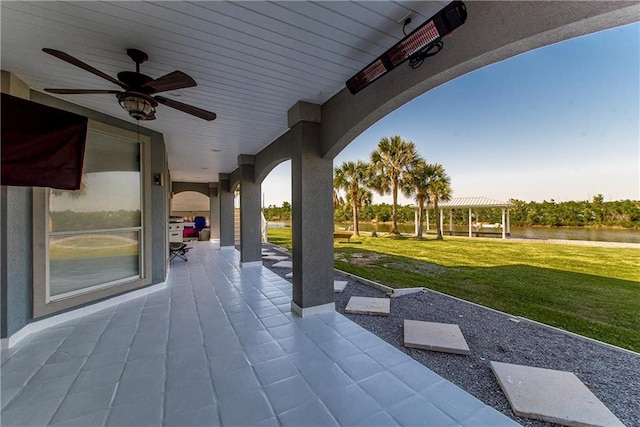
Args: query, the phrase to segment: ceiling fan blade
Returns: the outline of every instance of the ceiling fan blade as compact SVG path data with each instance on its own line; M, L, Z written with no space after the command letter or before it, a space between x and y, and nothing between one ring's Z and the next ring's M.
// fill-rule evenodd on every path
M129 88L127 85L112 77L66 53L53 49L47 48L43 48L44 52L49 54L69 63L85 70L111 82L121 87L125 90Z
M146 83L141 86L152 89L151 93L156 93L192 87L197 85L195 81L188 75L180 71L175 71L173 72Z
M60 94L115 94L120 93L120 91L114 90L95 90L73 89L55 89L45 88L45 92Z
M215 113L211 112L186 104L176 101L160 96L155 96L152 98L160 103L170 107L203 119L208 121L212 121L217 117Z

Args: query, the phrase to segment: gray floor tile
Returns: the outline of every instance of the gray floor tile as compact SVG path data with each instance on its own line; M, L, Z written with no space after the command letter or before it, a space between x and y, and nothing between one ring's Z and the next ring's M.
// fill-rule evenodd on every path
M479 400L448 381L442 381L421 392L422 396L441 410L459 422L469 418L470 416L484 407L484 403Z
M106 419L109 412L110 411L104 410L95 413L71 419L67 419L60 422L50 424L51 426L66 427L100 427L105 425Z
M375 335L368 331L363 331L349 336L348 339L355 345L362 350L366 351L373 348L381 345L386 344L383 340Z
M41 354L43 358L45 354L49 356L57 349L65 339L64 337L57 337L52 339L51 338L43 340L37 341L30 341L20 346L16 353L14 357L18 356L26 355Z
M261 386L256 378L252 368L248 367L224 373L220 375L214 375L214 384L216 395L221 398L224 397L238 397L244 394L257 389Z
M297 334L286 338L278 339L277 341L279 346L288 354L307 351L319 351L318 346L305 335L301 331Z
M4 409L9 403L22 389L22 387L18 387L14 388L3 388L0 392L0 408Z
M293 323L289 323L284 325L268 328L269 331L273 337L277 340L294 336L295 335L304 335Z
M36 371L35 369L25 369L15 372L17 371L10 370L3 367L2 370L2 375L0 378L0 390L3 394L7 390L16 388L21 389L29 380L33 376Z
M85 331L80 331L81 327L77 327L62 343L61 347L70 347L74 346L91 344L96 345L104 329L104 328L97 329L91 328L85 328Z
M325 427L332 426L339 426L338 422L333 417L330 413L319 401L315 400L303 406L298 407L282 414L278 416L283 426L308 426L306 427L319 426Z
M355 383L342 369L335 364L330 364L322 367L322 369L310 370L304 372L303 375L311 386L315 393L323 397L327 394L334 393Z
M383 366L379 364L365 354L356 354L358 355L351 356L345 359L336 361L339 365L350 377L356 381L360 381L364 379L375 375L385 370Z
M444 380L444 379L432 371L415 361L411 360L411 361L401 364L388 370L416 391L420 392Z
M462 422L462 425L466 427L472 427L485 426L489 427L514 426L520 425L510 418L492 408L485 406L485 407L476 412L469 418Z
M284 379L297 375L299 372L287 357L282 357L270 360L253 366L256 373L261 384L265 386Z
M71 393L75 393L87 391L103 385L117 384L124 368L124 363L119 363L100 368L88 370L83 370L78 376L71 389Z
M341 425L350 425L367 418L372 414L380 411L379 405L359 387L355 383L346 387L338 389L331 393L324 395L322 401L328 408Z
M368 417L348 424L349 426L376 427L391 427L400 425L390 415L385 412L378 412ZM417 427L422 424L416 424Z
M169 353L167 365L167 384L171 387L184 385L194 381L202 380L210 378L209 369L209 364L204 351L204 347L192 347L181 351Z
M166 400L165 417L174 419L182 414L194 411L215 404L215 400L212 387L210 381L201 381L199 382L194 382L188 385L179 387L171 388L166 392Z
M319 346L328 356L334 360L338 360L346 358L353 355L362 353L362 351L348 340L344 338L340 338L340 339L333 341L324 342L319 344Z
M415 392L396 377L387 372L382 372L357 383L357 384L384 407L388 407L402 400L408 399L416 394Z
M276 417L272 417L262 421L255 424L256 427L280 427L281 425L277 418Z
M243 332L238 332L238 337L243 347L248 347L266 343L272 341L273 339L270 333L266 330L250 330Z
M57 422L80 417L105 410L110 406L116 386L116 384L94 388L78 393L68 394L60 406L52 421Z
M370 349L365 352L373 359L388 369L406 362L414 360L411 357L399 350L391 346L387 345L382 345Z
M203 346L203 339L201 334L198 330L198 332L192 332L181 334L176 332L175 336L169 335L168 348L168 352L179 351L192 347L198 347Z
M281 315L281 311L276 308L271 302L268 306L254 310L256 315L260 319L267 319L273 316ZM266 328L270 328L278 325L272 324L273 320L269 320L267 323L263 322ZM268 322L271 325L267 325Z
M323 327L319 327L306 332L305 333L314 343L319 344L326 342L334 341L344 338L339 333L335 331L329 326L325 326Z
M129 351L128 347L123 349L118 349L94 354L89 357L83 367L83 370L88 370L97 368L104 367L114 364L120 364L125 362Z
M29 342L48 341L46 340L60 339L62 342L73 330L75 326L71 325L69 326L63 326L53 327L39 332L30 337Z
M107 326L101 338L101 339L111 339L115 337L121 337L135 334L137 327L137 319L135 322L122 324L117 322L115 317ZM136 320L138 316L139 318L139 314L136 314Z
M455 421L422 397L416 396L403 401L388 409L388 413L402 425L425 426L453 426L459 424Z
M66 395L69 390L71 385L75 378L73 375L64 377L54 378L47 381L40 381L35 383L29 382L15 398L9 403L5 409L9 410L23 406L33 405L37 405L40 401L58 398L61 399Z
M224 397L218 403L222 424L226 426L252 426L274 417L275 415L268 404L266 398L261 390L254 390L243 395L239 398L238 396L232 397Z
M69 345L65 342L51 355L47 362L51 363L55 363L76 358L85 358L89 356L95 347L95 343L78 344L74 345Z
M221 425L220 420L216 404L210 406L204 407L196 410L183 413L176 416L168 417L164 420L163 425L169 427L173 426L177 427L198 426L198 427L205 426L212 426Z
M210 364L214 375L221 375L238 369L249 368L250 364L245 355L245 352L240 351L230 352L230 353L214 357L209 360L211 360Z
M156 356L164 355L167 351L167 341L159 341L135 340L130 348L128 356L128 360L133 361L133 360L153 358Z
M286 411L305 404L308 402L317 400L317 398L305 380L300 374L264 387L264 390L277 414L280 414Z
M105 338L100 338L93 351L94 354L99 352L110 351L115 349L128 348L131 344L133 340L134 334L126 334L124 335L110 335Z
M132 378L123 377L119 383L114 402L114 404L123 404L138 400L144 399L146 396L158 394L163 395L165 386L165 381L163 376L149 375Z
M17 353L4 363L2 366L3 378L5 373L9 373L16 375L19 373L28 373L28 377L31 377L40 367L44 365L51 355L52 354L47 352L45 353L32 353L34 354L26 353Z
M131 360L126 362L122 378L133 378L145 376L150 376L165 377L165 354L159 355L152 358L136 360Z
M281 347L275 342L273 341L255 346L247 347L245 351L248 359L252 364L256 364L277 358L282 356L285 354Z
M35 375L31 378L30 382L34 382L36 383L48 381L52 379L73 375L74 376L78 374L85 363L84 359L77 358L57 363L47 363L39 369Z
M262 318L261 321L266 328L270 328L287 324L289 323L289 319L279 312L281 311L272 306L268 309L276 311L277 310L279 314L276 314L272 316Z
M37 405L31 405L23 406L10 410L2 410L2 425L8 427L17 426L21 427L26 426L36 426L47 425L63 398L40 400Z
M163 394L147 396L147 398L129 403L114 405L111 410L107 422L107 426L157 426L161 424L163 413Z

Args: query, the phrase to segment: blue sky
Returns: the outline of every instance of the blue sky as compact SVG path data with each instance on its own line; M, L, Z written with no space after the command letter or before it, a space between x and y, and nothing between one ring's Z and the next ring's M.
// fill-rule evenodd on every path
M397 135L414 142L425 161L442 164L451 178L454 197L484 196L502 200L513 198L528 201L554 200L558 201L591 199L595 194L604 194L605 200L640 199L640 24L637 23L581 37L529 52L460 77L430 91L383 118L358 137L334 159L334 166L350 160L367 159L382 137ZM262 184L265 206L291 200L290 162L285 162L272 171ZM373 203L390 202L390 196L376 196ZM401 203L411 203L403 197Z

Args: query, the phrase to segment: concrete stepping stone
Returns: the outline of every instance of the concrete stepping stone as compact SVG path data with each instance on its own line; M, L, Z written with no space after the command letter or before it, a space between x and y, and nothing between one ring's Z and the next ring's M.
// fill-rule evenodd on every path
M270 256L274 256L278 255L274 252L270 251L262 251L262 253L261 253L263 257Z
M466 341L458 325L409 320L404 319L404 345L405 347L465 355L470 355L470 350Z
M287 279L292 279L293 277L293 272L290 272L286 274L285 277Z
M334 292L341 293L344 291L348 283L348 281L334 280Z
M390 300L387 298L380 298L364 297L352 296L349 301L345 309L345 313L360 314L364 314L384 316L390 316Z
M491 367L515 414L522 417L531 418L568 426L584 425L593 426L623 426L620 420L571 372L561 371L491 361Z
M262 256L263 260L278 261L280 261L288 259L288 257L286 256L280 256L274 255L272 256Z
M292 261L281 261L277 263L272 265L272 267L279 268L292 268Z

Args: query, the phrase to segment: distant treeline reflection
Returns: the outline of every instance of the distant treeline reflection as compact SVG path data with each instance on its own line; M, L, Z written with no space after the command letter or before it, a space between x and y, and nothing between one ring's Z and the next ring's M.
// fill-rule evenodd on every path
M50 212L50 231L69 231L98 230L133 227L139 227L141 224L141 214L140 210L126 210L110 211L88 212L78 212L67 210Z
M557 202L553 200L540 202L527 202L511 198L510 221L512 225L519 226L597 226L635 228L640 228L640 201L626 200L605 202L602 195L597 195L590 201L577 201ZM376 221L386 222L391 220L391 204L382 204L363 206L359 213L359 220L366 222ZM265 217L268 221L286 221L291 220L291 203L285 202L279 207L272 205L263 209ZM473 222L496 223L501 223L501 209L473 209ZM345 222L352 221L352 210L349 205L334 208L334 222ZM398 206L398 222L413 222L415 217L413 205ZM463 209L453 210L453 222L457 225L468 224L468 209ZM431 205L429 211L431 223L435 223L435 216ZM448 212L445 219L448 223Z

